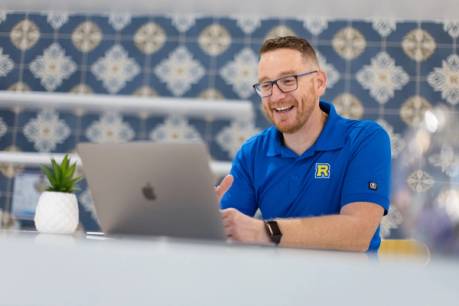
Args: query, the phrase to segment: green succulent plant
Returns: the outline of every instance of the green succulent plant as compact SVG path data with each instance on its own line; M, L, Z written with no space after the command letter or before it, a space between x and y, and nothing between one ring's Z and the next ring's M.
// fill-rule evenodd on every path
M48 179L50 186L45 190L48 191L60 192L69 193L73 193L78 190L76 187L76 183L80 181L82 177L74 177L76 169L76 162L70 165L70 159L67 153L59 165L55 160L56 159L51 159L51 166L42 166L41 169L44 174Z

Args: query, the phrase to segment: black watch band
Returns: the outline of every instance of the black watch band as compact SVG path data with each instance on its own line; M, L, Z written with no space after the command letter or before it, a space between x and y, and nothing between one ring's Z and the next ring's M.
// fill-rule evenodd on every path
M282 236L282 232L281 232L279 227L277 221L273 220L269 220L271 221L264 221L265 228L268 236L269 236L270 240L277 245L280 243Z

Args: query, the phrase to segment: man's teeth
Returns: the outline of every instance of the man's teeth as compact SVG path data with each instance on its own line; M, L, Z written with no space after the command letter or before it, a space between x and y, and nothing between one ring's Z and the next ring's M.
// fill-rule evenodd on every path
M275 108L276 111L285 111L291 108L291 106L287 106L285 107Z

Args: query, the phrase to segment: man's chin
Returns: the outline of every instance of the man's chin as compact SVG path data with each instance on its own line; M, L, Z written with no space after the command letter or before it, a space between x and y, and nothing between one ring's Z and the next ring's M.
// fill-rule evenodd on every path
M285 134L292 134L296 132L301 129L301 126L299 124L295 124L285 125L274 123L275 127L282 133Z

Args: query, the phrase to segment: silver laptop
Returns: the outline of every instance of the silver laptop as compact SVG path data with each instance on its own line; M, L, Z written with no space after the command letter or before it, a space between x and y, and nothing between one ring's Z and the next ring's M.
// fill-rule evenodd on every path
M209 166L209 156L206 146L201 143L156 143L135 142L122 144L104 144L78 143L77 150L83 164L83 170L93 198L100 226L105 235L121 234L173 236L171 237L225 240L218 202L213 187L214 179Z

